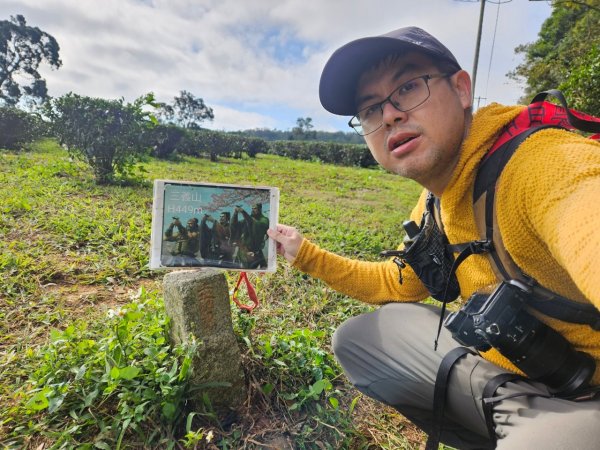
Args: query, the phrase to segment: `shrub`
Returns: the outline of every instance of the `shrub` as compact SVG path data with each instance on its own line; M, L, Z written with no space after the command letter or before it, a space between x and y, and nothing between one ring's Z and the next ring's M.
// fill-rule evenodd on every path
M181 153L198 157L208 157L212 161L217 161L219 155L223 155L229 150L223 133L207 130L189 130L181 141L179 148Z
M185 134L178 143L176 150L180 153L192 156L209 158L213 161L217 161L219 157L230 157L241 158L244 152L250 157L254 157L259 153L267 153L268 149L268 145L266 141L260 138L248 137L237 134L203 129L204 130L186 130Z
M171 124L165 125L161 124L147 130L145 137L146 143L151 149L152 156L159 158L167 158L177 150L181 140L186 134L186 130L176 125Z
M316 161L347 166L371 167L377 165L368 148L364 145L334 143L336 142L308 141L274 141L270 143L269 153L281 156L302 160Z
M227 133L209 130L189 130L186 135L186 138L181 141L181 152L193 156L210 158L211 161L217 161L219 156L231 156L238 152L241 153L241 149L235 148L233 140Z
M259 153L268 153L268 143L264 139L252 137L248 137L238 136L237 138L242 149L246 152L249 157L253 158Z
M71 156L81 159L91 166L98 184L108 184L113 181L115 172L126 177L144 153L144 131L150 124L147 114L142 111L142 106L151 100L150 96L136 100L133 104L125 104L123 99L111 100L81 96L69 93L59 98L54 99L46 105L45 113L51 120L53 133L68 150Z
M42 123L36 115L28 113L17 108L11 107L0 107L0 148L15 150L21 149L23 145L36 140L41 137L43 128Z

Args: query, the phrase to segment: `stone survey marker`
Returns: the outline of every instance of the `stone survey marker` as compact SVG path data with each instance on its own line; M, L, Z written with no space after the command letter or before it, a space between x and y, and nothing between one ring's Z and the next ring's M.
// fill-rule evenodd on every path
M241 363L240 352L232 326L228 286L223 272L211 269L174 271L166 274L163 280L165 309L171 320L171 340L175 343L189 342L192 338L201 343L193 362L192 383L201 384L215 382L228 383L228 387L210 387L203 391L194 392L196 397L189 399L198 405L202 404L202 394L207 392L211 402L216 411L223 412L240 405L246 397L245 378Z

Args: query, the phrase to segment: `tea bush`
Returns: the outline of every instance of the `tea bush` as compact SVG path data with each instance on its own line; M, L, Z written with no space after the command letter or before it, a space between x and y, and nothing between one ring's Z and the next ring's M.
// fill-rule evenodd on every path
M40 138L45 130L44 125L37 115L31 114L14 107L0 107L0 148L15 150L19 150L26 144L34 141Z

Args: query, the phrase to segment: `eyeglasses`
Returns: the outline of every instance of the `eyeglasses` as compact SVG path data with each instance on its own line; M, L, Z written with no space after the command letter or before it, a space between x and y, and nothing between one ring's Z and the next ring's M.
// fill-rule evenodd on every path
M428 81L434 78L444 78L451 74L427 74L412 79L404 83L397 88L387 97L382 101L361 109L347 124L356 131L359 135L364 136L377 131L383 124L383 109L385 104L389 102L393 107L402 112L407 112L423 104L430 96L430 91Z

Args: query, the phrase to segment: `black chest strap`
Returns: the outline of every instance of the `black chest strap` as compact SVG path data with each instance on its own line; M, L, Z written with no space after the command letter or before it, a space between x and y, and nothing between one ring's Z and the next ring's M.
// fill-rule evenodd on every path
M528 305L547 316L567 322L584 325L588 325L596 331L600 331L600 313L593 304L576 302L572 300L559 295L539 285L535 285L532 289L535 295L528 303Z

